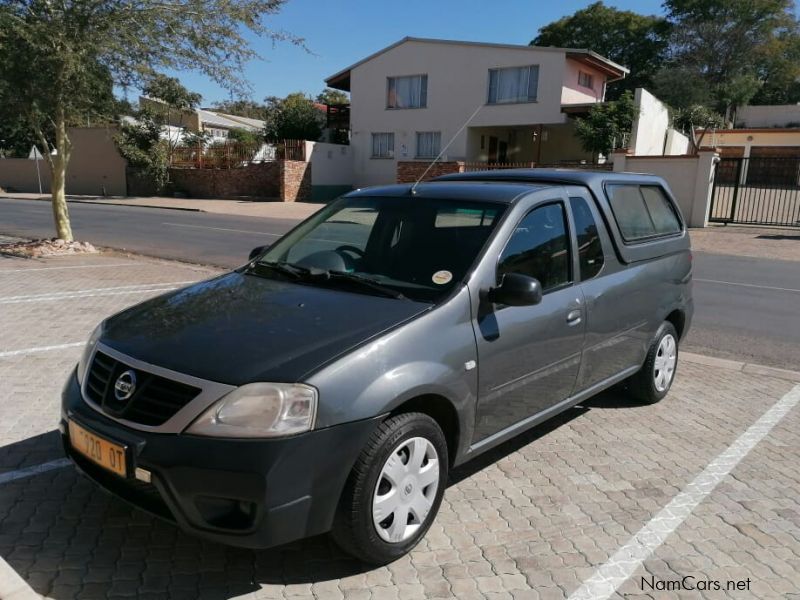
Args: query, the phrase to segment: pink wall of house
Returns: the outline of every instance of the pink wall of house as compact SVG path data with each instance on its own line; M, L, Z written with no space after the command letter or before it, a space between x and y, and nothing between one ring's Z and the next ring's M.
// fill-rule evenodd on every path
M603 101L603 93L606 76L599 71L570 59L567 59L565 64L561 103L562 105L575 104L580 104ZM589 73L593 79L593 85L591 89L579 84L579 72Z

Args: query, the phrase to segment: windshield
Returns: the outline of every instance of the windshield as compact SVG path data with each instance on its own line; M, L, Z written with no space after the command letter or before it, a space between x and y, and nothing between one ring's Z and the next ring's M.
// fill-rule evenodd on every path
M256 261L255 265L272 266L261 270L268 276L288 278L310 285L345 287L357 293L381 293L428 302L435 302L443 297L463 279L502 215L506 205L495 203L408 197L372 197L342 198L323 209L300 227L280 240Z

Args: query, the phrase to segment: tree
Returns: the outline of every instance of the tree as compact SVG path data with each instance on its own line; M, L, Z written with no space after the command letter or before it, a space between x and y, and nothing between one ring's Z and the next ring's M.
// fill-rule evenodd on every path
M587 117L576 119L576 133L585 151L607 156L615 149L623 146L626 142L637 114L633 94L629 91L625 91L618 100L595 104L590 109Z
M693 153L697 153L709 128L717 128L724 125L724 117L703 105L697 104L676 110L672 113L672 119L673 127L683 132L689 139L692 146Z
M317 95L316 100L319 103L327 105L349 105L350 101L349 97L345 92L331 88L327 88Z
M263 143L264 141L264 137L263 133L241 128L230 129L228 136L228 139L233 142L251 146Z
M115 143L122 157L126 159L129 165L141 171L153 181L156 190L161 190L167 181L168 169L168 145L161 135L163 127L161 120L145 109L140 113L135 121L126 120L121 123L120 131L115 137Z
M153 108L154 112L163 112L163 120L165 124L171 124L172 112L182 113L193 110L200 104L202 97L199 93L192 92L182 85L178 79L161 74L157 72L146 81L142 89L143 94L147 97L162 102L163 110L159 111Z
M103 110L111 102L113 85L127 86L140 85L160 70L192 69L231 89L245 85L240 76L244 64L255 56L249 41L249 33L302 44L302 40L267 28L265 17L277 13L286 0L68 0L0 0L0 79L16 92L13 105L2 109L24 116L43 147L52 172L52 201L57 236L71 241L72 235L65 197L65 183L71 148L67 127Z
M264 104L260 104L252 100L246 99L233 100L215 103L212 109L220 112L248 118L264 120L266 112L266 108Z
M798 23L792 12L793 0L665 0L664 6L673 25L669 49L669 68L692 74L693 78L702 80L708 90L710 107L724 114L728 121L735 106L747 104L770 78L775 83L783 80L782 86L794 80L799 73L796 61L785 60L785 51L798 43Z
M265 139L272 142L289 139L317 141L321 135L324 122L324 117L312 100L300 92L290 94L285 98L270 97L266 99L267 107L266 112Z
M650 87L654 75L663 61L665 54L669 24L665 19L654 16L645 16L629 11L624 11L596 2L587 7L541 28L536 38L532 40L531 45L579 48L585 48L598 53L630 69L630 74L624 79L610 85L608 93L609 99L617 98L626 90L632 90L637 87Z

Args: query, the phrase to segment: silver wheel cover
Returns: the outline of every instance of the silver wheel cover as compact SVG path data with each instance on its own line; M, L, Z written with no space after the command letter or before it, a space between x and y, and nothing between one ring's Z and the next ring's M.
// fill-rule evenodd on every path
M655 389L659 392L663 392L670 387L674 374L677 361L677 343L674 337L670 334L666 334L661 340L659 344L655 360L653 373Z
M405 541L414 535L426 521L438 490L440 475L440 467L438 455L434 446L429 440L421 437L415 437L403 441L394 449L383 466L374 491L372 506L373 522L376 531L383 540L390 543L397 543Z

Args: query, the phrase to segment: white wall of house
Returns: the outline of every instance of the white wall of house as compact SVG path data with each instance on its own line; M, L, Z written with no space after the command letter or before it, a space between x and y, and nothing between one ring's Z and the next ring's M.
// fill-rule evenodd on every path
M311 169L312 201L326 201L334 198L353 189L354 180L352 147L348 145L306 141L305 146L306 161L311 163Z
M652 94L643 88L636 88L635 93L635 103L638 113L633 125L628 146L633 155L639 156L681 155L687 153L689 146L689 139L679 132L670 127L670 120L669 107Z
M414 160L416 153L416 131L440 131L442 149L455 136L444 157L452 161L469 159L467 127L455 135L477 110L468 127L529 127L535 124L563 124L567 120L561 109L565 77L575 75L577 87L577 71L568 71L566 53L562 50L546 48L489 46L465 43L441 43L411 39L353 68L351 72L351 125L355 184L361 186L395 182L397 160ZM537 102L487 105L489 68L539 65ZM412 109L387 109L387 77L427 74L427 107ZM394 158L372 158L372 132L394 132ZM580 96L579 102L591 101L597 97L596 91ZM601 86L605 78L597 73L595 85Z
M664 152L665 155L671 156L688 154L690 149L690 142L689 137L671 128L667 132L667 137Z
M736 127L743 128L791 127L800 127L800 104L792 104L788 105L761 105L745 106L737 109L736 116Z

